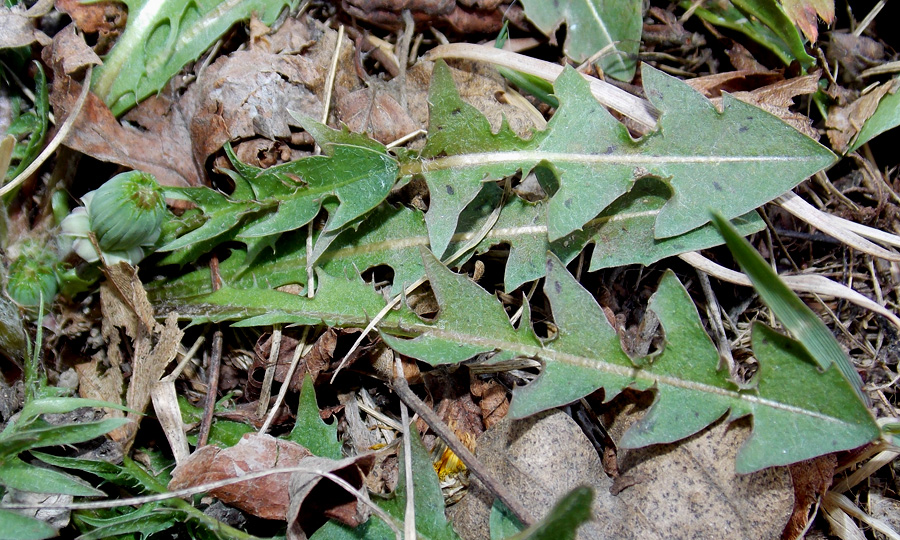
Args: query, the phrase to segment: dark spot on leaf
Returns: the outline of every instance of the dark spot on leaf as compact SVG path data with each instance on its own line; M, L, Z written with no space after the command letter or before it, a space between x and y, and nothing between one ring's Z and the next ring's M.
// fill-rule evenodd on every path
M455 116L460 114L461 112L461 108L457 107L451 111L451 114Z
M570 198L564 201L564 205L566 208L570 208L574 199Z
M738 131L740 132L738 133L744 133L750 130L748 126L741 126Z
M555 281L554 284L554 288L557 294L561 294L562 290L562 286L560 282L559 281Z
M718 191L721 192L722 190L722 188L718 182L714 181L713 182L713 186L717 192Z
M448 184L448 185L445 186L446 190L446 191L448 194L449 195L453 195L455 191L454 190L452 186Z
M554 264L552 259L548 259L546 262L546 271L548 274L553 271L554 267Z
M608 146L605 153L608 155L612 154L614 153L616 149L615 146L609 145L611 146Z

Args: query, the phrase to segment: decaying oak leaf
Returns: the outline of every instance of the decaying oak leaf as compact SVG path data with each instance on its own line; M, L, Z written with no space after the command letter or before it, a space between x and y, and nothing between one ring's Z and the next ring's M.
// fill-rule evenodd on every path
M197 450L185 461L174 469L168 488L174 490L237 477L250 473L272 469L299 466L302 460L313 455L299 444L275 438L271 436L248 433L234 447L223 449L213 446L204 446ZM258 517L285 521L290 502L288 486L291 478L290 473L279 473L214 489L208 492L223 502L232 505Z
M715 538L719 537L769 539L779 538L793 506L793 493L787 468L772 468L746 475L739 475L734 472L735 455L749 432L745 426L717 424L677 443L632 450L620 449L618 457L620 476L615 482L604 473L600 457L574 421L562 412L549 411L513 423L506 419L487 431L479 440L477 454L503 484L520 497L520 501L539 518L552 506L552 502L576 486L586 484L594 488L593 519L580 529L578 538L605 539L641 538L646 539ZM489 514L493 498L477 480L472 480L469 493L453 511L459 532L466 538L487 538ZM615 425L610 433L620 433Z
M311 350L300 359L289 383L290 391L300 391L304 376L309 373L314 380L321 371L327 367L333 358L334 351L337 344L338 333L342 331L329 328L316 341ZM247 394L250 399L256 399L259 395L272 347L272 339L269 335L266 339L260 339L255 348L255 360L249 371ZM284 383L299 341L291 336L283 335L280 343L273 380L278 383Z
M811 518L815 517L815 513L810 511L820 502L822 497L831 485L837 463L837 459L833 453L790 465L790 470L795 497L794 509L782 535L782 540L796 540L803 538Z
M159 132L145 132L130 126L120 124L101 100L91 93L84 104L72 130L65 141L66 146L101 160L115 163L152 174L162 185L177 186L200 185L205 175L201 167L192 162L190 155L190 140L184 133L174 130ZM81 85L66 74L71 57L70 49L63 46L62 32L56 36L51 47L44 49L44 59L53 69L54 75L50 101L58 120L69 115L81 91Z
M367 520L369 508L341 486L319 474L308 472L295 472L291 478L289 491L290 497L290 507L287 515L289 540L304 540L331 518L354 528ZM330 473L344 480L356 489L365 497L367 492L363 487L365 480L375 461L375 454L366 454L347 458L337 461L325 458L311 457L303 460L302 465L316 471Z

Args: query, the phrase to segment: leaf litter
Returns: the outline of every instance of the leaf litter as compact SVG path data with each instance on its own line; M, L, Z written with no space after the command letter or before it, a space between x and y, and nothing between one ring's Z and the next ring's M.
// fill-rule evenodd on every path
M865 151L860 167L824 172L835 156L812 141L823 124L794 101L822 103L818 83L832 74L777 71L772 60L734 44L730 58L740 73L725 73L702 56L711 49L651 41L656 50L676 46L679 56L644 56L640 83L661 117L660 132L629 131L590 98L584 82L569 69L554 79L563 105L551 112L544 104L516 107L513 90L488 66L455 60L450 67L419 61L386 82L378 59L404 56L412 26L397 24L408 7L422 32L424 21L459 32L495 32L504 13L520 32L537 13L496 2L344 2L345 12L401 32L399 36L356 22L354 38L335 45L336 12L315 1L305 17L250 22L249 46L235 46L246 39L232 32L206 59L205 46L186 46L198 61L169 82L148 68L132 89L144 94L147 75L159 88L119 120L92 94L65 145L90 157L154 173L181 201L180 231L163 233L172 252L141 263L141 278L112 267L100 293L104 323L100 338L51 337L63 346L54 356L76 365L82 394L126 405L139 413L149 403L149 388L177 355L186 367L176 386L186 402L208 392L203 378L210 361L220 361L233 378L213 420L213 441L189 458L243 449L227 417L253 422L253 372L265 371L268 354L248 354L265 325L305 325L307 330L286 329L274 385L285 385L294 402L274 417L273 433L303 444L309 437L331 441L321 446L309 443L335 460L341 443L370 464L372 451L382 447L377 474L396 498L374 501L379 516L364 523L363 500L341 489L310 498L317 488L297 480L297 487L286 489L288 474L262 476L259 490L237 487L210 494L258 516L272 509L293 538L391 536L404 519L404 460L412 460L417 531L424 537L455 537L443 506L452 514L480 499L479 525L453 524L465 538L510 533L520 528L421 421L411 434L413 454L390 458L401 432L388 383L390 343L418 378L414 357L424 360L424 393L465 445L507 470L512 459L524 484L508 482L537 515L571 491L544 523L575 523L594 515L580 534L595 537L596 519L618 537L730 531L732 537L796 537L809 526L809 509L824 501L829 520L851 530L846 514L866 519L832 491L826 496L836 464L880 434L872 417L832 369L820 374L798 343L753 319L772 321L745 290L718 286L727 336L748 375L742 381L715 370L718 354L698 317L684 265L670 257L702 250L723 264L731 264L705 208L715 194L714 183L740 178L721 205L743 236L768 228L753 245L781 269L800 265L850 283L889 312L896 306L896 262L843 256L843 267L825 247L823 236L774 206L756 209L816 173L818 182L803 182L797 192L826 211L891 231L897 176L862 145L894 126L890 80L856 106L842 109L854 97L832 79L828 94L837 97L826 124L833 150L841 154L851 143ZM862 372L877 416L892 416L895 335L876 318L823 297L811 305L831 326ZM702 188L668 157L698 159L678 142L719 151L734 137L740 159L760 149L738 138L755 129L788 137L760 153L792 162L776 151L797 151L808 163L788 175L783 162L772 170L740 167ZM564 153L589 155L609 134L573 140L579 117L613 129L624 148L644 145L652 159L623 173L617 191L592 191L578 184ZM43 52L54 75L51 98L57 118L66 118L79 92L82 66L96 61L70 26ZM210 333L208 322L238 321L221 358L192 358L182 347L176 316L194 322L186 337ZM406 294L331 385L326 383L356 336L333 327L363 328L386 304L385 300L426 274L431 280L421 290ZM639 43L662 30L645 27L592 59L599 71L628 80L615 61L633 61ZM111 432L112 439L145 459L131 476L160 471L143 437L150 419ZM526 441L490 443L492 433L515 419L528 424L555 417L558 424ZM651 6L668 32L722 39L677 10ZM816 16L834 17L823 2L785 4L787 15L814 41ZM567 485L550 485L565 474L548 474L567 461L544 455L577 444L588 463ZM98 53L115 40L115 12L108 12L105 26L86 11L72 15L80 30L106 35L97 42ZM452 253L476 236L488 213L500 210L495 224L454 266L452 274L432 254ZM305 118L322 118L327 66L336 47L340 56L328 129ZM544 411L579 399L601 412L596 420L578 428L565 413ZM242 441L265 440L278 448L256 449L237 459L261 460L266 470L288 440L246 434ZM859 54L840 80L858 91L858 74L885 54L874 49ZM784 42L763 45L807 63L798 52L797 28L780 25L775 33ZM131 521L107 513L84 517L83 530L127 530ZM504 198L494 180L540 183L533 199ZM339 172L356 180L352 194L337 187L311 192L317 177ZM640 347L625 346L652 310L663 324ZM650 64L685 78L705 72L713 78L689 81L715 99L714 106ZM177 473L196 486L210 472L210 463L182 468ZM753 121L716 136L708 127L727 125L729 116L750 115ZM633 401L652 405L625 421L612 407ZM431 132L391 152L384 147L424 126ZM206 264L194 260L213 251L212 275L226 286L215 293ZM412 46L427 48L444 38L439 32L420 34ZM270 491L290 494L290 517L283 503L267 508ZM286 381L283 361L295 355L302 360L296 376ZM778 177L784 185L748 190L744 183ZM448 181L434 164L459 157L447 174L469 175ZM803 441L784 431L785 417L802 424ZM499 151L515 154L502 168L483 158ZM639 151L609 159L610 168L638 159ZM76 346L95 353L90 361L71 361ZM351 466L359 489L371 465ZM589 208L574 217L560 203L576 202ZM321 510L357 529L322 522ZM571 490L584 481L593 484L593 497ZM841 449L812 463L778 466ZM348 157L371 166L340 169ZM681 225L666 215L683 204ZM847 39L829 36L825 42L853 47ZM234 461L217 478L234 479ZM577 40L571 12L565 34ZM64 312L76 308L68 300L55 305Z

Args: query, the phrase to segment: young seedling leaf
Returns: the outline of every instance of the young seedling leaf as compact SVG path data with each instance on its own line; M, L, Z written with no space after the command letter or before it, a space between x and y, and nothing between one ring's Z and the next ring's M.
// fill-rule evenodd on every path
M57 536L59 531L43 521L33 518L8 510L0 509L0 531L4 531L3 538L7 540L40 540Z
M107 104L115 116L119 116L145 98L160 91L170 79L188 63L196 59L238 21L247 20L254 14L264 24L271 25L285 6L292 4L289 0L241 0L229 2L214 0L201 0L197 2L185 2L178 0L121 0L128 6L128 25L102 64L95 69L92 84L92 91Z
M324 205L331 213L322 234L337 231L358 219L381 203L394 185L398 170L397 162L387 154L384 146L361 135L330 129L308 118L297 116L303 127L315 136L325 155L311 156L267 169L259 169L240 163L227 145L225 149L236 169L236 185L250 187L236 191L230 197L208 188L170 189L171 193L190 199L203 211L207 219L203 225L161 247L159 251L174 251L204 242L207 251L220 242L236 238L246 243L252 260L266 245L271 244L283 233L301 228L312 220ZM338 205L326 205L327 199L337 199ZM254 216L250 221L245 218L250 215Z
M18 458L9 458L0 465L0 484L21 491L70 495L77 496L105 496L104 492L96 489L86 482L76 477L58 471L29 464Z
M328 425L322 420L319 414L319 409L316 398L315 390L311 376L307 373L304 377L302 385L297 413L297 419L288 439L301 445L317 456L338 460L342 458L342 445L337 436L337 424Z
M818 365L823 369L828 369L833 363L865 403L868 399L862 389L863 384L859 374L828 328L797 295L784 284L775 272L756 250L718 214L714 214L714 223L724 237L729 248L741 267L751 280L764 303L771 309L782 324L802 345Z
M702 7L697 8L693 11L699 18L708 23L742 33L768 49L774 54L787 66L795 59L792 47L773 30L756 18L748 17L731 2L727 1L712 3L704 3ZM691 0L683 0L678 4L685 10L693 8ZM803 54L808 56L803 48Z
M525 316L519 329L513 329L500 303L465 277L451 273L431 255L425 255L426 270L442 311L431 325L404 326L405 335L418 335L413 339L402 339L382 330L383 339L399 352L433 364L457 363L478 354L496 350L543 361L543 373L531 384L515 390L510 414L518 418L570 402L603 387L609 399L626 387L642 390L653 389L657 399L644 418L625 434L620 444L628 448L676 441L699 431L724 415L733 420L750 414L754 419L753 437L738 457L737 469L742 472L795 462L825 453L857 447L880 436L878 428L865 406L834 369L822 373L805 357L776 354L767 349L757 353L761 366L768 361L770 366L760 370L755 389L740 389L724 371L717 371L718 353L703 328L691 298L670 271L664 276L648 307L658 315L666 335L663 350L651 358L632 362L622 350L617 335L593 297L578 284L556 257L549 255L544 292L549 299L558 333L554 340L543 344L535 337ZM790 341L781 350L800 346ZM803 426L802 431L785 426Z
M559 499L547 515L538 523L527 530L513 536L508 540L571 540L575 538L579 527L591 518L591 505L593 498L593 492L591 488L582 486L574 489Z
M803 39L793 21L789 18L780 4L775 0L731 0L732 4L745 14L750 16L743 20L756 19L774 32L789 48L794 59L798 60L805 71L815 65L815 59L806 52Z
M445 505L438 477L433 467L430 455L422 443L416 427L410 426L412 467L417 538L428 540L458 540L459 538L445 516ZM312 535L310 540L339 539L393 540L395 536L392 530L378 517L372 516L368 522L354 529L330 521ZM392 497L378 501L379 506L399 524L404 521L407 496L406 487L411 480L406 477L404 467L401 466L399 483ZM399 456L399 462L404 464L404 455L402 449Z
M100 540L132 534L134 538L145 538L155 533L169 529L185 521L184 512L168 507L162 503L150 503L121 513L105 512L100 516L96 516L83 512L76 513L76 520L85 524L90 531L78 537L81 540Z
M642 28L642 3L638 0L565 0L553 2L542 0L522 0L525 15L546 35L553 36L564 21L567 27L566 40L563 47L566 55L576 62L583 62L599 52L603 53L598 62L604 74L625 81L630 81L634 75Z
M648 98L662 113L658 130L637 141L590 94L586 81L572 69L564 70L553 86L561 104L545 131L535 133L530 140L518 139L505 124L496 134L491 132L486 119L458 96L447 67L439 61L432 74L430 135L419 160L401 164L401 175L422 174L429 186L431 201L426 218L433 252L443 254L456 228L458 216L479 192L483 182L502 178L521 170L524 175L543 162L559 176L559 190L549 199L546 222L548 239L553 242L583 227L631 188L636 180L650 175L664 180L672 194L655 219L654 238L665 238L683 234L709 222L704 209L719 206L729 220L744 214L787 191L812 174L832 164L836 157L827 149L770 114L727 96L723 100L724 111L720 114L709 101L686 84L645 65L642 76Z

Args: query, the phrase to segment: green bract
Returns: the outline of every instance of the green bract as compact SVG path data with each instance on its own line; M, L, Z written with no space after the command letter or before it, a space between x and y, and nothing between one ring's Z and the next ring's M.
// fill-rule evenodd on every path
M152 246L159 238L164 217L166 213L165 199L162 190L152 175L137 170L115 176L98 189L83 196L84 207L76 209L64 219L61 225L64 235L73 238L72 250L88 262L99 261L99 255L88 233L93 233L107 263L113 263L124 260L136 264L145 254L143 248Z
M11 299L25 307L37 307L42 301L46 303L51 302L58 290L58 284L55 269L55 259L47 253L29 250L25 250L9 267L7 286L7 292Z
M162 190L152 175L138 171L132 171L115 176L94 192L90 203L86 204L92 227L102 251L121 251L155 242L159 236L162 221L166 211Z

